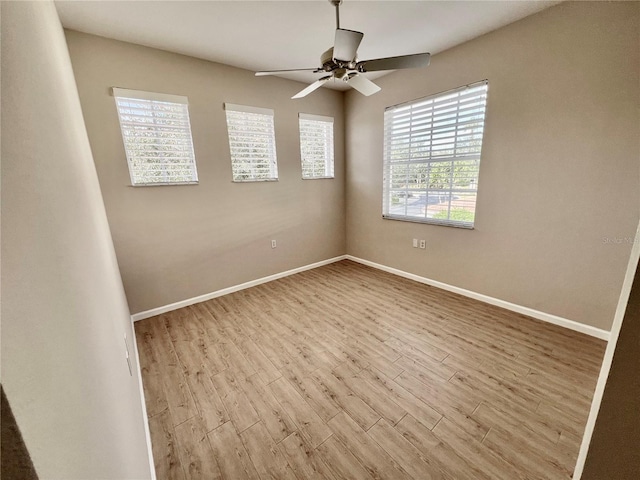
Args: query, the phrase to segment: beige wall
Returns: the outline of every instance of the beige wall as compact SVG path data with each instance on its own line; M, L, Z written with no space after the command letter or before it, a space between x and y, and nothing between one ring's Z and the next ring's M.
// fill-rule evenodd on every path
M40 479L142 479L151 477L145 439L144 424L135 358L131 377L125 356L124 334L133 342L130 318L84 124L64 35L52 2L2 2L1 46L2 170L2 383Z
M556 6L433 57L428 69L396 72L378 80L382 92L367 98L351 91L346 95L347 179L347 253L436 280L607 330L611 325L631 246L626 239L633 237L638 221L640 198L640 90L640 3L572 2ZM490 80L475 231L381 219L383 115L385 107L484 79ZM411 238L427 239L427 250L413 249ZM603 238L618 239L621 243L604 243Z
M92 150L96 164L122 276L131 312L136 313L333 257L345 253L343 99L342 93L324 89L302 100L293 101L289 98L302 88L302 84L277 78L255 77L252 72L166 52L71 31L66 31L68 43ZM108 91L113 86L188 96L195 154L200 183L196 186L131 187L114 101ZM238 184L232 181L224 102L274 108L279 181ZM301 180L298 128L298 112L335 116L335 180ZM271 239L277 239L277 249L271 249Z

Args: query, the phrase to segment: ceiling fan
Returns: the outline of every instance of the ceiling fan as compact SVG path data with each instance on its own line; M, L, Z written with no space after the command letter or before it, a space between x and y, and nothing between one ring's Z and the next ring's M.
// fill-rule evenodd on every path
M294 69L286 70L263 71L255 72L256 76L276 75L284 73L288 73L309 71L315 73L328 73L292 97L293 99L305 97L329 80L334 79L342 80L362 94L368 96L380 91L380 87L361 74L367 72L403 69L425 67L429 65L430 53L424 53L357 61L357 50L362 40L364 33L340 28L340 21L339 10L342 0L328 0L336 8L336 22L337 26L335 35L334 46L321 55L321 66L317 68Z

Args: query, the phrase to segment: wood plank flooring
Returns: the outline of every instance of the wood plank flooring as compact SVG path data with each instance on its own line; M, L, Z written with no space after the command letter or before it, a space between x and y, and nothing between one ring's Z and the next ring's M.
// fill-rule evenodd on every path
M571 479L605 346L605 342L349 261L342 261L135 323L157 477L161 479L445 479Z

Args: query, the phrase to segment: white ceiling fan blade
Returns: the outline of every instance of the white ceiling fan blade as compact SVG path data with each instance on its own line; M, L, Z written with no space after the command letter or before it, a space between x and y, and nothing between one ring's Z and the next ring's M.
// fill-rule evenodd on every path
M361 75L354 75L347 80L347 84L355 89L365 96L369 96L376 93L382 89L371 81L365 77Z
M343 29L336 29L333 54L333 58L337 60L341 60L346 62L350 62L354 60L356 56L357 50L362 40L364 34L360 32Z
M315 68L306 68L304 69L297 69L279 70L265 71L261 71L255 72L255 76L261 76L276 75L288 73L301 72L316 72L321 71L321 69Z
M333 76L327 76L321 78L315 82L311 84L301 91L292 97L292 99L296 99L304 97L317 89L328 80Z
M361 72L365 72L414 68L427 67L430 62L430 53L422 53L420 54L416 54L368 60L358 62L357 66L357 70Z

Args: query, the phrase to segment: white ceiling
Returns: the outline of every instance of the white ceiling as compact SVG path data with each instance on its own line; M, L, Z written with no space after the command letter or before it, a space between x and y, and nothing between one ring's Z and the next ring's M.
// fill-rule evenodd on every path
M320 54L333 45L335 27L335 10L328 0L272 1L78 1L56 0L55 4L64 27L76 30L192 56L254 71L318 67ZM340 8L341 27L364 32L364 38L357 53L359 60L424 52L435 54L558 3L560 1L379 1L345 0ZM307 83L315 81L321 74L300 73L281 76ZM339 89L347 88L341 81L327 85ZM371 80L385 73L366 74Z

